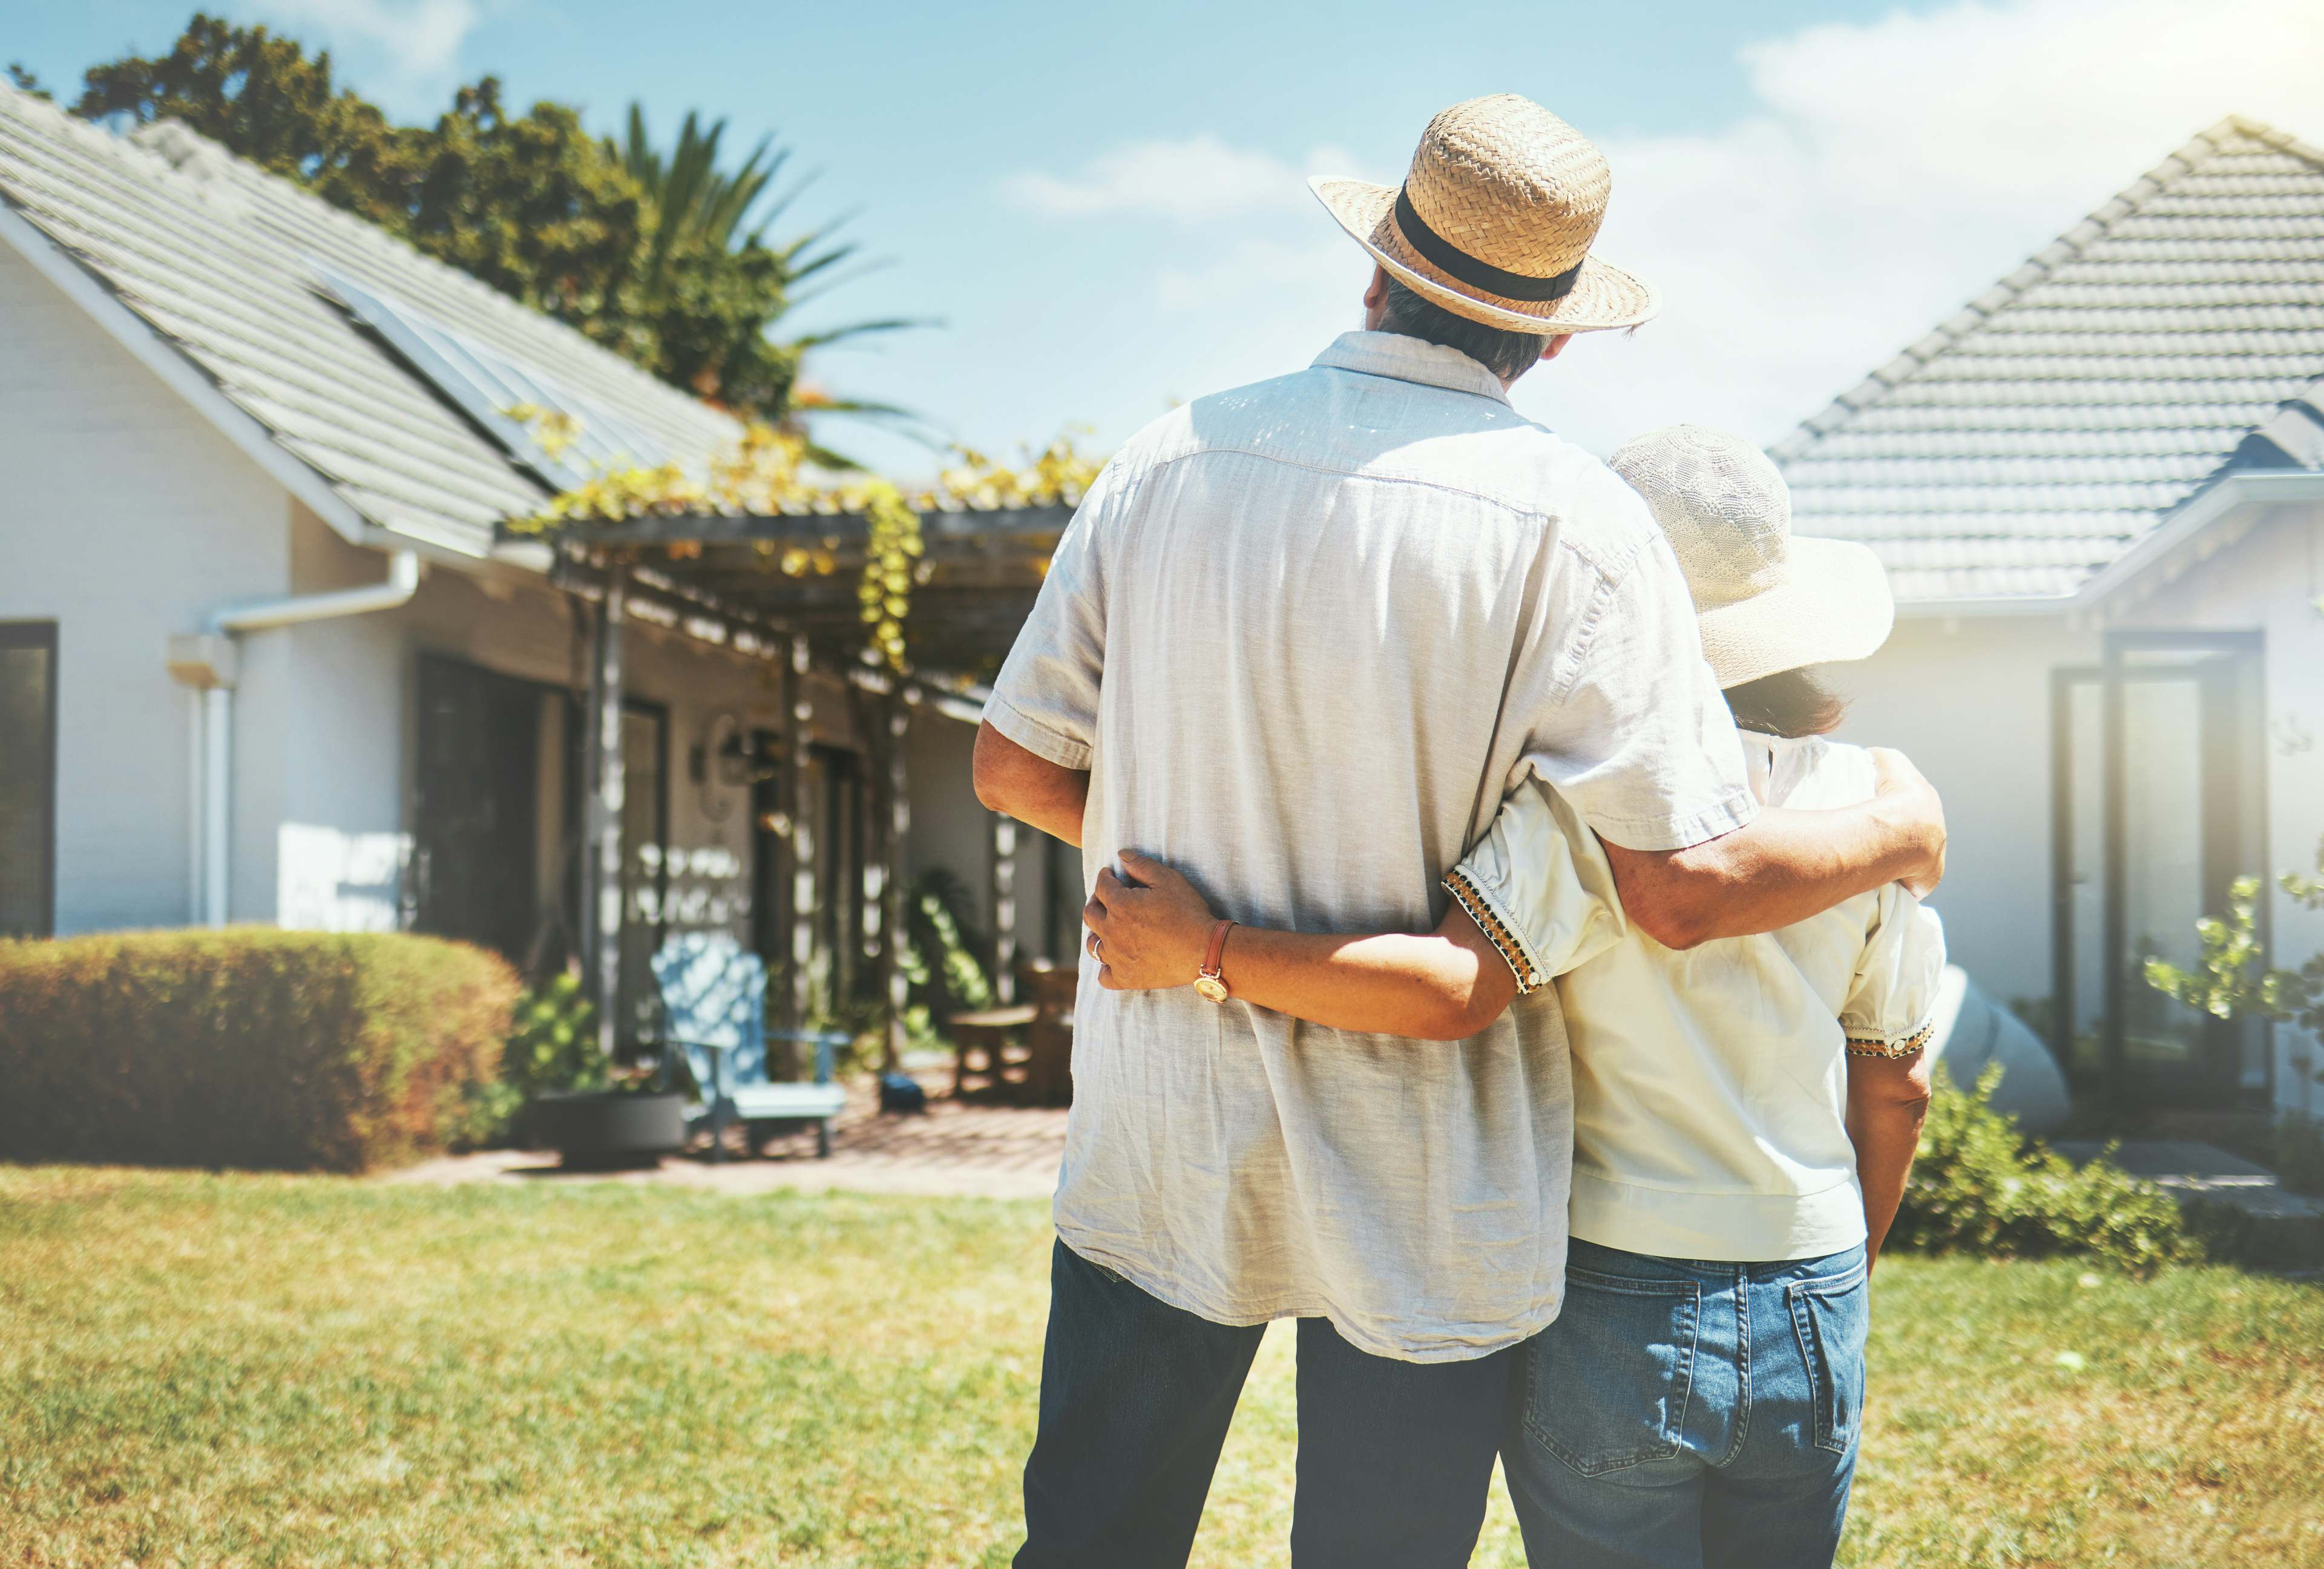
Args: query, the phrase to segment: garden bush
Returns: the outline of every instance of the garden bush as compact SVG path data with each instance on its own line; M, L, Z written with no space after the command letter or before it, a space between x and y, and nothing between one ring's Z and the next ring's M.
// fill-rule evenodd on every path
M612 1066L599 1047L595 1011L576 974L563 972L538 989L526 989L519 999L495 1078L471 1083L464 1091L459 1115L445 1132L454 1147L483 1148L507 1144L518 1139L527 1103L547 1092L601 1089L612 1083Z
M363 1171L438 1148L457 1133L475 1088L496 1078L519 984L499 957L459 943L399 934L329 934L247 928L98 935L49 941L0 941L0 1158Z
M1985 1256L2091 1255L2144 1277L2166 1263L2196 1260L2201 1253L2172 1198L2154 1185L2130 1177L2102 1156L2080 1168L2023 1133L2014 1120L1990 1107L1990 1094L2001 1073L1997 1065L1988 1068L1973 1091L1951 1088L1940 1073L1914 1167L1889 1240L1891 1245L1929 1252L1958 1251Z

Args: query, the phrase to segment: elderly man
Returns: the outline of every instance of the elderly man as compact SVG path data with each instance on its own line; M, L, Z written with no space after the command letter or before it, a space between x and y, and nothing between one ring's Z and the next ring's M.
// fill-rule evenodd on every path
M1670 947L1782 927L1893 880L1932 887L1942 870L1942 817L1924 782L1901 771L1869 806L1829 813L1760 810L1721 694L1702 659L1688 589L1643 503L1600 462L1509 408L1508 384L1583 332L1633 327L1655 308L1649 287L1590 254L1611 186L1603 156L1575 131L1529 100L1504 95L1455 106L1430 122L1401 189L1318 180L1315 194L1374 260L1363 322L1301 373L1197 401L1148 427L1116 455L1082 504L989 705L974 765L982 800L1083 848L1087 878L1126 846L1174 863L1219 906L1302 930L1432 930L1442 913L1440 882L1527 767L1554 784L1605 843L1631 921ZM1246 1371L1267 1321L1296 1318L1300 1439L1291 1550L1300 1566L1465 1564L1480 1526L1516 1347L1555 1317L1563 1288L1572 1122L1565 1038L1551 990L1523 999L1480 1035L1449 1045L1316 1029L1235 1001L1232 936L1222 922L1200 973L1177 991L1083 991L1037 1443L1026 1469L1027 1566L1183 1564Z

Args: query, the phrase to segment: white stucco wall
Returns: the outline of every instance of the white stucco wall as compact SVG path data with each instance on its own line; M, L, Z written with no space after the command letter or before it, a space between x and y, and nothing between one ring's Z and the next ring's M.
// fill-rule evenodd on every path
M288 591L290 501L278 485L14 253L0 248L0 619L51 619L59 623L59 722L56 928L60 933L182 923L189 918L189 697L164 669L167 636L194 630L218 606ZM250 662L262 692L238 713L237 761L263 760L288 732L272 653L260 649ZM235 841L236 915L254 915L272 896L272 841L244 833Z
M1933 904L1943 916L1950 955L1996 1000L2047 996L2051 983L2050 672L2060 665L2095 663L2098 656L2096 634L2068 631L2061 618L2008 616L1943 620L1902 618L1886 648L1861 665L1833 668L1836 683L1855 697L1841 738L1861 744L1897 747L1908 754L1945 800L1949 837L1948 875Z
M2248 869L2258 873L2315 870L2319 839L2324 835L2324 506L2276 508L2235 542L2135 605L2124 618L2128 624L2264 632L2268 863ZM2274 1095L2279 1107L2313 1116L2324 1115L2324 1087L2313 1075L2324 1060L2296 1029L2274 1030ZM2270 882L2271 963L2295 967L2324 947L2324 914L2304 910Z

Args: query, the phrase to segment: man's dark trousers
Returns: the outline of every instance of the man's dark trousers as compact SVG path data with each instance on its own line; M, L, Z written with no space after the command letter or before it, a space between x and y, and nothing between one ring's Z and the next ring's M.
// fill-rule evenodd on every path
M1028 1540L1014 1560L1018 1569L1148 1569L1185 1564L1225 1434L1264 1327L1222 1325L1167 1305L1059 1243L1055 1245L1037 1442L1024 1473ZM1480 1530L1506 1405L1512 1351L1462 1362L1414 1363L1370 1355L1351 1347L1324 1319L1300 1320L1297 1348L1298 1460L1291 1547L1295 1569L1450 1569L1468 1563Z

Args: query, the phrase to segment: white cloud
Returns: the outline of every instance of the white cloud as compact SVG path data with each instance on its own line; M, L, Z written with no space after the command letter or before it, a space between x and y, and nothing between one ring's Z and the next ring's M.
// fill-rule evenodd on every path
M1600 252L1651 280L1664 294L1664 314L1632 338L1594 342L1519 387L1519 402L1601 449L1644 427L1680 418L1725 423L1764 440L1777 438L2203 129L2232 111L2311 137L2320 129L2312 86L2324 70L2324 7L2272 0L2030 0L2005 6L1969 2L1936 12L1813 28L1746 51L1759 110L1714 134L1609 143L1617 185Z
M279 29L312 28L316 42L327 45L355 45L381 55L409 84L432 83L454 69L462 46L484 19L478 0L266 0L266 20Z
M1079 176L1063 177L1042 171L1022 171L1003 180L1003 195L1019 206L1056 217L1130 212L1187 220L1202 220L1295 207L1309 200L1302 171L1273 154L1234 148L1207 133L1179 141L1149 141L1130 143L1093 159ZM1307 167L1318 172L1347 172L1353 161L1335 149L1319 148L1308 158Z
M2323 141L2324 6L2302 0L2021 0L2006 5L1968 0L1938 11L1812 27L1743 51L1757 104L1741 120L1710 134L1608 141L1616 189L1600 253L1652 281L1664 297L1664 313L1636 335L1595 335L1517 386L1517 403L1602 452L1644 428L1682 418L1728 425L1765 441L1778 438L2209 125L2232 112ZM1204 260L1164 259L1152 283L1163 307L1202 311L1214 330L1177 336L1153 371L1176 389L1216 387L1305 362L1333 327L1351 324L1366 264L1279 160L1203 138L1122 148L1071 180L1021 176L1011 193L1044 211L1142 211L1213 219ZM1282 211L1303 204L1313 239L1286 228Z
M1333 280L1356 277L1363 266L1351 259L1356 255L1334 228L1333 237L1295 244L1271 239L1250 239L1231 245L1212 259L1193 266L1166 268L1156 280L1158 302L1172 309L1202 309L1230 300L1261 286L1278 295L1294 298L1327 287Z

